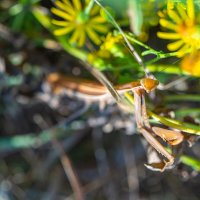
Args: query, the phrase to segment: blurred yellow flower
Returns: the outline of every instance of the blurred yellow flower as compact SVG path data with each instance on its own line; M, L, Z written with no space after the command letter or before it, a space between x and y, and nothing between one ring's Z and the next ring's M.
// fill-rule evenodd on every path
M121 42L123 38L122 35L118 35L114 36L112 33L108 33L105 39L104 40L104 41L100 48L102 49L100 50L108 50L110 51L116 44L120 43L120 40Z
M112 56L110 52L106 50L103 50L99 49L101 50L95 51L93 52L88 54L87 60L88 62L96 67L105 67L105 64L107 60L111 59Z
M103 43L102 43L97 51L94 51L88 55L88 62L94 65L100 69L101 68L102 70L104 66L105 69L105 65L108 69L111 64L113 60L116 60L116 57L123 57L123 53L120 48L119 45L120 44L124 47L121 42L122 39L123 41L123 37L120 35L113 35L113 33L109 32L103 40Z
M83 46L86 41L87 36L91 41L97 45L101 44L101 39L99 35L103 33L103 34L108 32L108 26L106 23L106 19L105 19L100 15L101 9L99 6L95 5L93 0L83 0L85 1L77 0L55 0L55 4L57 8L54 7L51 9L52 13L56 15L58 17L62 19L60 20L53 19L52 22L55 25L61 27L54 31L54 34L58 36L62 35L66 35L69 34L70 36L69 42L72 44L78 44L78 46Z
M191 75L196 76L200 76L200 51L196 52L192 54L190 54L184 57L183 60L182 60L180 65L182 70L186 72Z
M167 12L166 16L164 13L160 12L159 14L161 18L160 21L160 25L165 28L170 30L170 32L159 32L157 33L158 37L162 38L163 39L173 40L173 42L168 44L167 48L171 51L176 51L178 57L181 57L188 53L192 53L192 52L197 50L200 49L200 18L199 16L195 16L195 9L193 0L187 0L187 1L186 5L182 3L173 3L173 1L169 0L168 1ZM171 19L166 19L167 15L170 18Z

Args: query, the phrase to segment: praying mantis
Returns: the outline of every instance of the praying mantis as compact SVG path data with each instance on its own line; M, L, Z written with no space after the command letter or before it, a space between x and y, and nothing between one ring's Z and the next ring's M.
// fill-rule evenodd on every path
M145 102L145 94L151 92L156 89L159 83L148 71L143 61L137 52L131 44L122 30L115 21L108 11L96 0L94 0L105 12L112 21L114 26L118 29L125 42L126 45L135 58L139 65L143 68L145 73L145 77L140 80L120 85L113 86L105 76L99 71L93 67L91 67L88 63L84 63L84 65L88 71L89 71L98 79L101 84L93 82L83 79L76 79L59 74L55 73L50 74L47 79L50 84L55 87L63 87L69 90L74 90L77 92L92 96L98 97L102 95L108 94L108 90L111 95L112 95L119 105L123 104L122 94L128 91L133 93L134 99L134 107L135 119L138 131L142 134L149 144L159 153L163 156L163 160L158 163L154 163L146 164L147 168L163 172L166 169L172 166L174 162L174 156L166 150L166 149L155 137L155 135L158 136L165 141L170 145L178 145L183 141L184 137L180 132L159 127L155 126L151 126L148 119L147 110Z
M134 106L135 118L138 130L145 138L150 145L154 148L164 157L163 161L159 163L153 163L144 165L150 169L159 171L163 171L167 168L173 165L174 161L174 158L165 148L153 135L156 135L160 137L171 145L176 145L180 144L183 140L183 136L180 132L154 126L153 127L149 124L146 107L145 100L145 93L149 93L153 91L157 86L159 82L153 78L146 77L138 81L132 82L120 85L113 86L118 93L128 92L126 91L132 91L134 95ZM53 74L49 74L47 80L54 88L58 87L62 87L68 89L91 96L95 96L98 98L103 95L104 95L108 92L106 87L98 83L90 81L83 79L76 79L61 74L55 73L51 73Z

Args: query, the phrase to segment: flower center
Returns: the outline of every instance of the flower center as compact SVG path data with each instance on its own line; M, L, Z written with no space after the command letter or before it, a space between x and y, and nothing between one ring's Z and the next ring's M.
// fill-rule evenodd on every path
M89 15L84 12L80 12L77 16L76 21L77 24L86 24L87 23L89 19Z
M182 37L183 41L187 44L197 45L198 44L199 46L200 40L200 28L197 28L199 27L192 25L194 26L187 26L186 24L182 24L184 25L180 26L179 33Z

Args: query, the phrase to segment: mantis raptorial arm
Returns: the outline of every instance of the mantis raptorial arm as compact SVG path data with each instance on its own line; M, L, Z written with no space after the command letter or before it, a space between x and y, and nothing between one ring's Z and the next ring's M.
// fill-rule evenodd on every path
M163 155L168 160L163 160L163 162L157 163L155 163L145 164L146 167L155 171L159 171L163 172L167 167L172 165L174 162L174 157L166 150L162 144L149 133L149 131L144 128L140 128L139 130L145 138L151 145L153 147L157 150L156 151Z
M165 141L166 141L171 145L177 145L183 141L183 136L180 132L176 131L168 130L163 128L157 127L152 127L153 132L160 137Z
M145 166L151 169L157 170L160 171L164 171L167 166L172 165L174 161L174 157L169 153L167 151L164 147L158 140L154 138L152 134L151 135L152 130L149 123L148 124L148 119L146 109L144 97L144 90L141 88L135 88L134 90L133 88L134 97L134 101L135 117L137 126L139 131L145 138L150 145L155 148L158 152L164 156L167 160L163 160L163 162L162 163L158 163L146 164Z

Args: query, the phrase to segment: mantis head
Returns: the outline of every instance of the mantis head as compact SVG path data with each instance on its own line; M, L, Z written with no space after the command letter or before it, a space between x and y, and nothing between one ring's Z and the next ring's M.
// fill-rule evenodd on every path
M151 92L152 91L158 86L159 82L159 81L154 78L144 78L140 80L140 83L141 85L147 93Z

